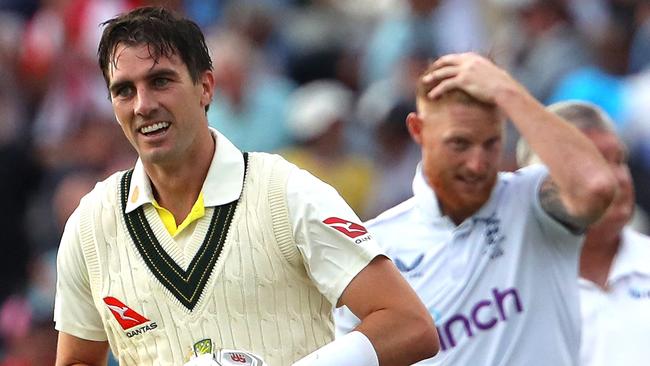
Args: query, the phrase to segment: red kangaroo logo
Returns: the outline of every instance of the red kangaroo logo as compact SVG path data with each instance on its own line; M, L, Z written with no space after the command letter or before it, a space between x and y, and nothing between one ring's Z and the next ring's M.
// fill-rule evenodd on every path
M367 229L363 226L359 224L350 221L335 217L330 217L322 222L324 223L349 237L353 239L368 233Z
M105 297L103 300L115 318L119 323L124 330L140 325L149 321L150 320L146 318L133 310L114 297Z

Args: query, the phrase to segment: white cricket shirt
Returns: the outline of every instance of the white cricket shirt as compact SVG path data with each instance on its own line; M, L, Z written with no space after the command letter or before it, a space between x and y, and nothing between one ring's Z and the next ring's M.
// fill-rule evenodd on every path
M376 256L383 253L374 240L361 225L360 219L333 188L304 170L293 169L289 176L286 190L289 218L295 242L303 258L305 267L316 287L332 304L336 304L340 296L351 280ZM67 275L76 286L62 286L57 280L54 317L56 329L84 339L102 341L107 339L100 317L92 300L86 267L80 245L78 211L68 219L58 255L58 276ZM215 130L210 129L217 142L213 159L203 186L205 207L220 205L239 198L242 189L244 174L244 162L242 154L226 137ZM130 212L139 206L152 203L154 199L149 180L139 159L133 173L126 212ZM188 245L192 238L198 222L211 219L207 215L193 223L173 239L188 259L198 250L199 245ZM174 260L181 261L182 256L177 256ZM185 268L188 263L178 263ZM139 192L135 194L136 186Z
M581 236L573 234L547 214L540 205L538 197L539 186L547 175L547 169L541 166L531 166L512 173L500 173L490 198L481 209L458 226L440 212L435 194L425 182L419 166L413 183L414 197L387 211L368 223L368 228L428 308L436 323L441 343L441 351L434 358L423 361L417 365L555 366L578 365L580 319L577 288L578 264ZM338 309L334 311L338 335L350 331L356 324L356 318L346 309Z
M589 280L580 278L579 283L581 300L582 322L581 366L612 366L616 365L639 366L650 364L650 238L626 227L622 234L621 245L611 267L607 283L608 290L604 291Z

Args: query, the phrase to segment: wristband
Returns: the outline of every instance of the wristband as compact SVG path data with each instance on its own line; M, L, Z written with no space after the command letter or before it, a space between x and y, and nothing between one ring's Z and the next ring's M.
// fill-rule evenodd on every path
M339 366L379 366L378 358L375 350L369 339L362 333L358 331L353 331L329 343L294 363L293 366L330 366L334 365Z

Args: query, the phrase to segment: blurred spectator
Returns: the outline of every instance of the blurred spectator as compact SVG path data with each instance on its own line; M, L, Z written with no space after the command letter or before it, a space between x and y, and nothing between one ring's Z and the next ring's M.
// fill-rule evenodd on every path
M244 151L275 151L286 146L291 140L285 124L287 99L294 86L282 76L272 74L265 69L264 58L251 45L247 39L234 32L222 31L208 36L207 43L213 56L214 75L216 80L215 94L208 113L209 124L226 135L236 146Z
M0 360L0 366L29 366L54 365L55 361L57 332L53 329L51 317L45 321L44 319L35 320L29 301L26 297L13 296L0 307L0 334L6 341L5 351Z
M344 79L338 75L344 72L342 63L346 62L346 55L356 52L354 47L359 43L360 34L355 32L356 26L345 14L341 9L333 6L327 1L314 1L304 7L294 9L282 15L282 33L287 42L288 53L287 74L292 80L301 85L319 79ZM354 81L347 86L355 88L356 81ZM356 66L352 63L352 69L357 70Z
M288 124L293 136L300 145L280 152L287 160L308 171L325 182L333 186L361 218L365 216L374 187L375 177L374 168L370 162L360 156L349 152L344 137L346 126L349 121L353 99L352 93L338 82L330 80L318 80L300 87L292 96L289 108Z
M0 0L0 10L15 13L22 17L23 19L27 19L31 17L41 5L42 1L38 0Z
M191 18L202 28L206 28L215 25L220 19L222 15L223 0L213 0L209 1L201 0L185 0L183 6L187 15Z
M27 276L27 265L33 246L29 241L27 232L39 225L38 221L26 221L27 206L40 182L42 170L35 158L26 147L14 143L9 145L0 145L0 191L5 193L0 201L0 304L12 293L22 289L26 282Z
M23 90L17 77L19 52L21 45L24 23L19 17L14 14L6 12L0 12L0 145L10 143L17 139L24 139L26 118L25 113L25 105L23 97Z
M265 67L274 73L286 71L288 55L288 46L284 37L280 31L277 24L280 20L280 15L286 10L276 3L278 1L260 0L247 0L243 1L231 1L223 10L223 17L222 22L224 27L246 38L252 47L258 53L264 55Z
M559 80L569 72L588 62L589 57L584 45L584 40L574 26L567 3L563 0L517 0L515 7L517 17L521 31L512 33L513 37L510 41L515 43L510 68L514 77L524 84L536 98L542 101L547 100L551 92Z
M358 113L363 123L368 123L373 124L385 117L389 110L400 101L407 100L412 100L415 96L415 86L418 78L425 69L430 60L425 54L414 52L409 54L404 55L398 66L388 78L380 80L374 82L365 89L361 95Z
M637 191L637 202L646 212L650 212L650 190L643 187L650 187L650 69L646 69L645 71L628 79L626 89L626 94L627 115L628 121L625 125L625 129L623 135L630 148L630 159L629 164L631 169L634 185L641 188Z
M559 80L555 89L549 98L548 102L553 103L566 100L581 100L591 102L601 107L614 121L619 131L623 129L623 125L626 121L625 108L624 78L628 73L630 45L632 35L628 25L614 19L600 38L592 37L593 63L580 66L567 74Z
M647 346L647 336L650 332L650 260L650 238L635 231L628 226L634 211L634 189L627 162L627 149L616 134L612 120L597 105L576 101L568 101L553 105L549 108L581 130L596 146L610 165L618 181L618 192L613 202L603 216L587 229L580 259L580 287L582 320L581 365L586 366L615 365L644 365L650 358L650 350ZM531 155L531 151L522 144L520 150L523 166L535 160Z
M404 2L405 6L387 13L385 18L381 20L368 41L362 65L362 79L365 85L391 77L402 61L403 55L420 54L429 59L435 58L441 54L462 51L483 51L484 24L480 16L480 10L478 2L470 0L409 0Z
M374 181L375 188L367 209L368 217L373 217L412 196L412 186L411 182L415 172L414 168L421 158L419 147L412 140L406 126L406 118L409 113L415 111L415 106L412 102L400 101L391 107L389 111L374 126L374 134L377 144L377 151L374 162L377 169L376 177Z
M54 295L56 280L55 266L56 256L56 250L53 246L50 250L42 251L30 261L28 282L24 285L24 289L16 289L6 301L0 302L0 335L4 342L5 353L4 357L0 357L0 366L28 366L53 365L56 351L56 332L52 326ZM87 173L81 172L71 174L61 180L55 190L52 208L59 238L68 218L79 203L82 196L89 192L97 181L97 177Z
M650 2L642 0L636 1L635 18L635 25L636 23L635 33L632 41L630 55L630 72L634 73L639 72L650 66Z
M52 0L36 14L32 32L27 34L23 63L27 84L32 87L31 98L39 104L33 123L34 143L47 156L52 150L56 150L66 137L80 127L87 114L99 115L98 121L113 120L110 104L106 102L106 92L104 82L97 70L95 55L100 32L99 22L125 10L129 4L127 0L102 1L98 0Z
M636 186L650 187L650 2L637 0L217 0L0 0L0 172L7 197L0 207L5 215L0 265L7 274L0 285L0 297L20 295L13 305L21 303L35 285L27 273L58 243L59 227L56 217L63 217L62 191L75 191L79 173L105 176L107 172L131 167L136 155L117 129L95 57L100 21L138 5L161 4L187 13L206 29L217 29L212 44L219 89L210 108L210 122L228 134L243 150L294 151L296 157L323 169L354 155L363 167L369 164L362 156L373 155L374 189L366 191L361 214L372 215L411 188L397 184L409 181L413 173L408 168L413 146L405 143L401 113L410 108L399 100L412 100L415 81L430 57L443 53L471 50L490 53L542 99L557 91L556 99L579 97L597 102L613 116L630 148L630 165ZM288 97L295 87L319 79L338 80L355 95L362 96L353 119L347 111L344 121L320 138L299 140L295 147L288 125ZM502 169L513 170L516 164L512 150L519 134L509 125ZM366 168L359 168L363 173L348 173L330 179L343 186L353 187L365 178ZM641 207L650 211L650 190L638 189L637 200ZM625 27L632 37L628 60L624 42L614 41ZM587 46L598 45L593 64ZM334 146L337 157L319 156ZM28 349L26 341L12 354L22 354ZM624 27L609 28L612 18ZM41 325L32 320L28 334ZM41 339L29 334L27 339L38 343ZM0 344L0 366L5 354ZM627 71L620 66L628 62Z

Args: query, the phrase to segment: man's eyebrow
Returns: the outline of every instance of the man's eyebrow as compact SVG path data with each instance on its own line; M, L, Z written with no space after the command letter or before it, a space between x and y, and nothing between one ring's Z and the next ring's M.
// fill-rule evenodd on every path
M146 79L152 79L162 77L178 77L178 72L172 69L166 68L159 68L161 69L152 70L152 72L151 72L146 75Z
M179 76L178 72L172 69L164 68L160 68L162 69L157 69L152 71L145 76L146 79L149 80L162 77L166 77L175 78ZM124 87L133 85L133 81L126 80L122 81L118 80L109 86L109 91L114 94Z
M123 81L118 81L113 83L109 86L109 90L111 94L115 94L116 93L121 89L126 86L129 86L134 84L130 81L125 81L127 80Z

